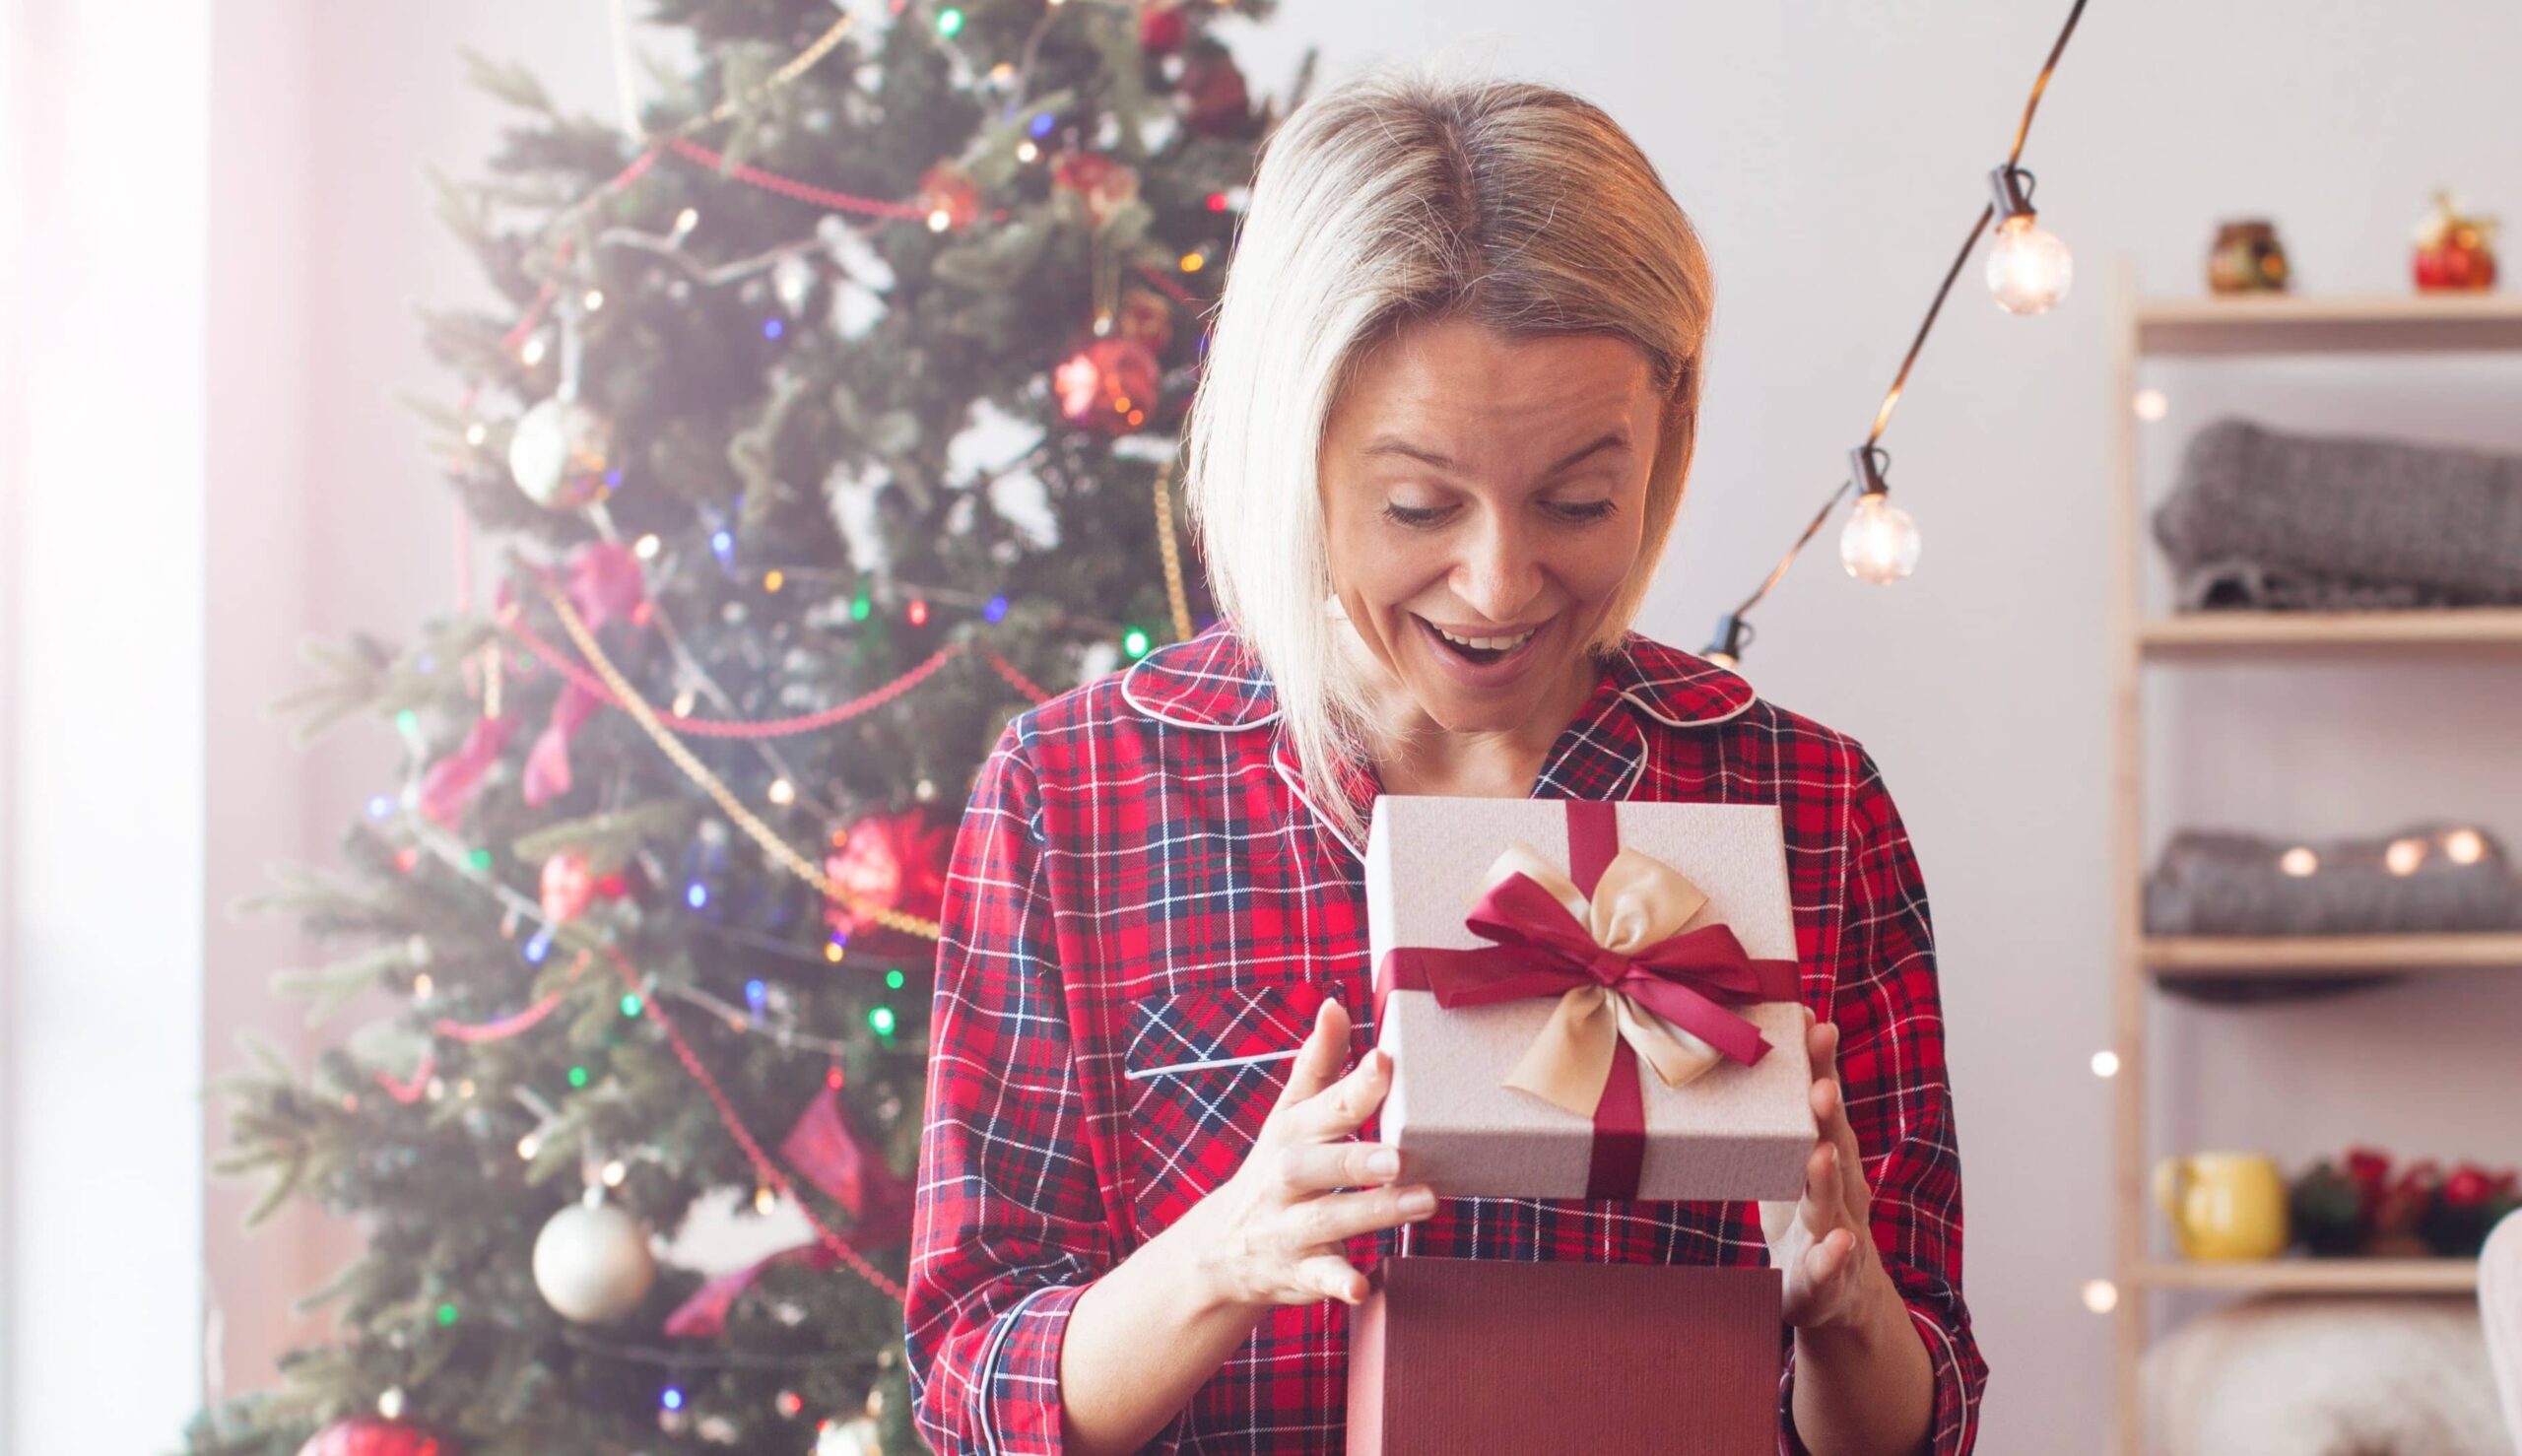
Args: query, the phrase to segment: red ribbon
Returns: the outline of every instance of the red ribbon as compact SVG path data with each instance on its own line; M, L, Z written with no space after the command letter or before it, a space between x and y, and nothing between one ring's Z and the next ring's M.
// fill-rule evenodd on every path
M1384 956L1377 973L1377 1009L1392 990L1429 990L1447 1010L1532 998L1555 998L1589 983L1620 993L1712 1046L1730 1060L1749 1066L1770 1049L1756 1025L1727 1007L1795 999L1798 962L1792 959L1753 960L1729 927L1718 924L1674 935L1632 956L1609 951L1548 891L1519 873L1489 889L1466 918L1466 927L1493 944L1472 950L1395 948ZM1587 1199L1635 1199L1645 1149L1643 1087L1636 1052L1624 1040L1616 1042L1610 1077L1594 1112ZM1570 879L1589 899L1619 848L1616 804L1603 801L1567 801Z

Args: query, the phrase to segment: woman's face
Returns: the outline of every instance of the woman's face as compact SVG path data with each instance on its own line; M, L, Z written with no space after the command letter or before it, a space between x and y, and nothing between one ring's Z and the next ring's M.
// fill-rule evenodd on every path
M1648 475L1658 446L1664 404L1642 352L1607 334L1507 338L1476 323L1448 320L1412 326L1369 355L1333 408L1319 466L1332 580L1357 633L1428 718L1453 733L1495 733L1560 726L1538 720L1592 685L1593 670L1581 651L1639 560Z

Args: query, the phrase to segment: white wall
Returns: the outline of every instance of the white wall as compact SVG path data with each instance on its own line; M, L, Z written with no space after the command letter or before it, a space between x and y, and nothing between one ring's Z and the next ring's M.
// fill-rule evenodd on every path
M2108 1270L2109 1090L2086 1066L2108 1037L2107 581L2107 268L2125 256L2150 292L2192 293L2215 221L2259 212L2277 217L2309 292L2400 292L2407 228L2438 182L2522 221L2522 135L2504 99L2522 46L2522 12L2481 0L2395 6L2117 0L2091 8L2028 149L2046 223L2076 246L2083 283L2060 313L2029 322L2003 317L1965 278L1891 429L1894 483L1928 534L1921 575L1889 592L1841 576L1825 540L1762 613L1751 673L1773 699L1859 735L1884 762L1917 840L1936 901L1969 1198L1969 1292L1994 1373L1982 1450L2097 1451L2107 1405L2108 1324L2082 1309L2081 1284ZM1308 41L1322 44L1326 75L1437 46L1584 91L1633 128L1708 240L1720 298L1697 478L1646 629L1694 649L1718 612L1752 586L1842 470L1984 191L2065 7L1981 0L1656 4L1618 0L1284 0L1279 20L1238 42L1255 85L1276 85ZM422 358L406 302L471 289L467 262L430 221L417 165L474 165L494 116L457 85L455 44L526 61L576 107L613 114L604 5L467 4L277 6L304 129L282 153L298 222L273 239L305 286L275 302L295 340L296 402L266 400L269 458L294 470L300 535L276 547L290 574L228 658L274 682L282 624L402 635L452 592L444 540L448 505L389 389L445 387ZM2522 788L2505 755L2518 690L2411 666L2208 677L2183 684L2163 730L2181 803L2242 825L2319 833L2462 811L2522 837ZM2487 1028L2513 1023L2514 994L2483 978L2390 991L2336 1009L2170 1017L2170 1043L2203 1070L2164 1085L2180 1103L2164 1145L2258 1144L2294 1158L2367 1138L2412 1153L2522 1157ZM2389 395L2366 374L2260 365L2233 375L2168 370L2163 444L2230 402L2293 421L2385 425L2418 394L2440 432L2522 447L2512 366L2470 363L2449 373L2395 370ZM319 856L390 766L390 747L372 737L319 754L275 840ZM270 947L232 942L213 985L264 974ZM232 1338L232 1378L256 1379ZM2307 1083L2301 1056L2334 1070Z

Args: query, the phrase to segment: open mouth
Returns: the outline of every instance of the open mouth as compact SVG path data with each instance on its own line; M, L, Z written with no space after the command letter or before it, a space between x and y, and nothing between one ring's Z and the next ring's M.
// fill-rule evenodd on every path
M1461 660L1477 666L1488 666L1502 662L1522 652L1538 634L1540 627L1505 635L1467 635L1450 632L1422 618L1416 618L1432 639Z

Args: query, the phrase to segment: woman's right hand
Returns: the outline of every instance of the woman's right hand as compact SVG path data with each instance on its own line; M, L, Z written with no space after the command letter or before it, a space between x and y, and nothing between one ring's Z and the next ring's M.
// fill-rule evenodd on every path
M1242 1164L1232 1176L1182 1216L1169 1233L1183 1235L1206 1292L1222 1303L1248 1308L1338 1299L1356 1306L1367 1295L1367 1281L1342 1254L1349 1238L1424 1220L1436 1208L1434 1195L1424 1185L1402 1185L1400 1152L1390 1146L1355 1141L1355 1133L1380 1106L1390 1087L1391 1058L1379 1049L1369 1050L1346 1076L1340 1075L1350 1037L1351 1020L1337 1000L1324 1001L1287 1083Z

